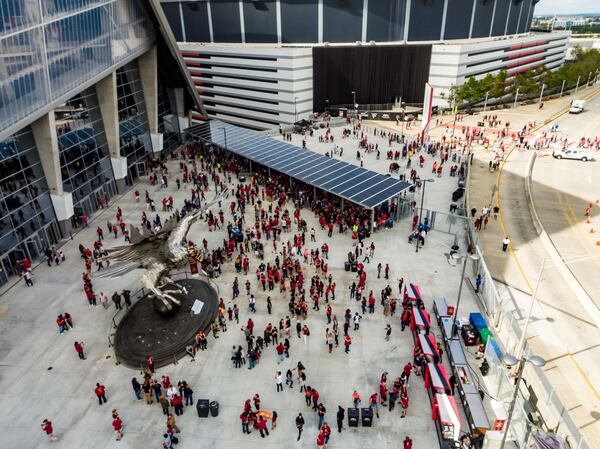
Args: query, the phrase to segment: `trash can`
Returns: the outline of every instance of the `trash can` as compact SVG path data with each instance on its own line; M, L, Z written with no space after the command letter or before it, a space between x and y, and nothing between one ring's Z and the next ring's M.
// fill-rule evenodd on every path
M347 410L348 422L348 426L351 427L358 427L359 419L359 409L357 408L348 408Z
M345 271L348 272L351 270L351 263L348 261L346 261L344 265Z
M365 427L370 427L372 426L373 414L373 410L369 407L365 408L361 408L361 414L362 426Z
M353 272L357 272L358 270L358 265L356 261L351 264L351 271Z
M217 417L219 413L219 404L217 401L213 401L209 403L210 413L212 417Z
M197 402L196 408L197 408L198 417L203 418L204 418L208 417L209 413L209 400L207 399L199 399Z

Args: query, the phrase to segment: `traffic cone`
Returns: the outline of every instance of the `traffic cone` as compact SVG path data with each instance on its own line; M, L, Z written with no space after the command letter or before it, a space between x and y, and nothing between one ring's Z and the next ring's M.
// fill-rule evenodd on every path
M585 221L586 224L590 224L591 222L591 220L589 216L588 216Z

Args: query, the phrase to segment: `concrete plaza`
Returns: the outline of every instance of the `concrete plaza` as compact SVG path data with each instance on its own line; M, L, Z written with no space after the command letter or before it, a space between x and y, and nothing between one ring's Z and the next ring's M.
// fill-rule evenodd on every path
M0 422L4 428L3 447L35 448L52 446L68 448L160 447L166 426L160 406L135 400L130 380L141 372L115 364L114 352L108 345L115 310L111 300L109 309L87 305L80 278L84 268L78 252L79 242L91 247L97 225L106 228L107 219L113 221L117 205L123 209L125 223L139 225L145 205L134 201L134 190L149 191L158 206L163 198L173 194L177 208L190 193L185 185L177 191L178 162L169 162L169 188L161 190L144 179L92 219L91 228L82 230L62 246L67 262L49 268L44 261L33 270L34 287L26 287L23 281L3 291L0 301L1 338L0 343ZM301 361L306 366L307 384L316 387L327 410L326 420L333 427L330 448L397 448L407 434L413 439L415 448L433 448L438 446L429 400L421 378L411 376L409 415L402 420L397 406L392 414L383 409L371 428L354 428L338 434L334 426L337 406L350 407L352 390L358 390L365 406L371 393L377 391L381 372L388 371L390 380L400 375L403 365L412 360L413 338L409 331L400 332L399 315L385 318L378 303L374 314L365 314L359 331L351 331L353 339L350 355L344 354L342 345L329 354L324 339L326 320L323 304L319 313L310 309L307 321L311 334L306 345L292 333L290 358L278 366L272 346L265 350L256 370L234 369L230 360L232 345L246 345L240 328L251 316L259 330L287 315L287 299L272 291L273 314L268 316L265 304L267 293L259 289L254 274L258 262L252 255L249 278L257 300L257 314L250 314L244 289L246 277L239 276L242 295L236 300L240 308L240 325L230 322L218 340L209 335L207 352L199 352L194 363L187 358L159 370L157 376L168 375L173 383L185 378L194 391L194 400L206 398L220 402L219 417L199 419L194 407L187 407L183 416L176 418L181 431L179 447L249 448L314 447L317 434L317 415L307 407L297 384L276 394L274 378L276 370L284 372ZM391 229L374 233L365 243L375 242L375 256L367 266L367 289L377 293L389 283L397 294L397 278L419 284L428 311L432 314L432 298L443 296L453 305L459 289L460 268L449 263L445 257L454 235L431 231L419 253L407 241L410 223L408 218ZM342 323L345 308L360 312L358 304L349 298L348 287L356 277L342 268L348 252L353 249L350 234L336 234L330 239L320 230L312 213L306 209L301 214L317 232L317 243L307 243L308 248L318 248L326 240L330 247L329 267L337 286L333 310ZM264 409L278 411L278 426L264 441L255 431L249 437L241 433L239 416L244 401L259 392ZM425 207L446 211L457 180L445 173L428 186ZM95 292L111 294L126 288L134 290L142 271L136 270L116 280L92 276ZM194 224L188 237L197 243L207 238L210 249L222 244L227 230L209 232L205 221ZM225 264L222 276L215 281L227 306L232 305L231 286L235 271L232 264ZM338 145L344 146L344 157L355 164L357 139L342 139L340 128L333 130ZM124 424L124 440L116 442L111 428L111 409L117 408ZM59 335L54 318L65 311L72 315L75 329ZM460 316L477 309L474 293L465 283ZM39 426L44 417L52 420L60 442L48 443ZM387 173L388 161L375 159L375 153L365 156L365 167ZM93 391L97 381L107 386L108 405L99 406ZM295 416L301 411L307 421L302 439L296 443ZM390 263L391 280L377 279L377 263ZM308 148L323 152L331 150L331 144L318 144L318 133L308 141ZM72 346L75 340L85 342L87 360L79 360ZM114 238L105 232L105 247L123 243L123 237ZM370 136L369 141L378 144L384 155L388 140ZM427 155L420 177L428 176L433 160ZM393 326L391 341L384 341L384 327L388 322ZM271 243L265 244L266 262L275 260ZM312 276L315 268L303 263L306 278ZM439 342L441 333L432 319L433 332ZM293 233L284 234L280 243L292 238ZM468 429L461 408L463 431ZM249 224L252 214L248 208L246 215ZM164 222L168 213L158 212Z

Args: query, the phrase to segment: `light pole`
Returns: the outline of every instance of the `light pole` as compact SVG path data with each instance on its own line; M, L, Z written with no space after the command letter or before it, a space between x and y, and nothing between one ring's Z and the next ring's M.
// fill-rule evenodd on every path
M514 410L519 391L520 383L521 381L525 363L528 362L538 367L543 367L547 362L541 357L534 355L529 358L522 357L519 359L507 353L503 358L504 363L509 367L517 366L517 379L513 396L510 405L508 416L501 443L500 449L504 449Z
M575 92L576 94L578 91L578 87L580 82L581 76L582 75L579 75L577 80Z
M452 257L456 260L464 259L460 281L459 288L456 305L454 312L454 319L452 324L452 328L451 337L454 337L456 335L457 331L456 321L458 317L458 312L460 304L462 290L467 263L469 259L476 261L480 259L479 255L475 254L466 254L463 256L455 252Z
M546 87L544 83L543 82L541 89L540 97L539 99L539 103L541 103L542 102L543 94L545 87Z
M560 93L559 98L561 98L563 93L564 88L566 80L563 80Z
M489 91L487 92L486 93L484 105L483 112L486 112L487 104L489 95Z
M224 148L227 149L227 135L226 128L224 127L219 128L223 130L224 140Z
M298 97L294 97L294 122L297 122L297 103Z
M519 92L519 88L517 88L515 96L514 104L513 109L516 108L518 99Z
M425 189L427 183L430 182L434 182L434 179L424 179L420 180L423 184L422 185L422 195L420 207L419 219L419 223L417 227L417 235L416 252L418 253L420 237L420 229L422 221L423 207L424 203Z
M590 71L588 77L587 84L586 82L586 87L589 87L589 83L591 78L592 72L593 71Z
M354 91L351 92L353 96L353 107L356 108L356 92Z

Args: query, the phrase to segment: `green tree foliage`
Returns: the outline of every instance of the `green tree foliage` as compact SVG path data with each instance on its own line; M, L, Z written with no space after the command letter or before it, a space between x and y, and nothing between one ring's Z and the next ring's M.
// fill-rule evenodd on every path
M558 69L552 71L543 66L517 74L507 85L507 71L502 71L494 75L488 74L480 80L470 76L462 86L452 86L446 97L450 103L460 104L480 101L484 99L487 92L490 98L499 97L507 93L516 93L518 87L520 95L531 94L540 92L543 83L547 89L559 89L565 80L565 90L574 87L579 77L581 84L585 84L591 75L592 79L600 70L600 51L593 49L585 51L578 47L575 51L575 60L565 63Z

